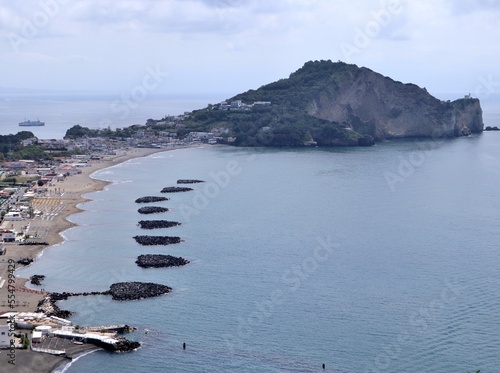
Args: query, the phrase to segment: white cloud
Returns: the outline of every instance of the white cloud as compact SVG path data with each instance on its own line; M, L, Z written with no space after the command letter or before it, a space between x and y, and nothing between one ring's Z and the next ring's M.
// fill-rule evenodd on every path
M25 0L14 2L3 2L0 6L0 56L4 70L10 73L0 76L0 86L35 85L41 88L58 85L63 88L71 76L71 84L80 89L128 89L140 79L146 66L158 63L173 74L163 88L170 93L179 92L217 91L234 93L285 77L309 59L345 60L341 47L342 43L354 43L358 30L364 31L369 23L377 19L377 15L396 3L402 10L393 14L370 38L369 43L351 56L352 62L363 65L402 81L415 83L433 89L461 89L482 74L500 75L493 61L498 60L497 41L500 35L496 26L500 12L496 1L378 0L124 0L86 0L72 1L52 0ZM8 31L22 35L23 22L30 20L41 10L41 2L61 1L60 7L36 33L20 46L16 56L7 36ZM43 74L32 74L42 68Z

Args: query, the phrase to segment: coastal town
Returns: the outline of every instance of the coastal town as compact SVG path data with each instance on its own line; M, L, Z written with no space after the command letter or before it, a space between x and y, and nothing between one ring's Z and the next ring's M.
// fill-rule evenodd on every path
M9 371L27 372L35 366L44 366L43 371L49 371L83 353L99 349L114 351L129 351L138 347L139 343L125 339L121 334L133 331L133 327L125 325L81 326L75 325L60 314L56 304L57 300L76 295L93 295L94 293L75 294L69 293L48 293L41 285L44 275L35 275L28 279L19 278L15 271L20 268L33 262L44 248L62 241L60 233L73 225L65 218L80 211L76 206L85 200L81 194L101 189L107 183L88 177L92 172L137 157L146 156L163 150L155 147L133 147L100 139L86 139L82 141L48 140L39 140L39 143L46 143L48 148L64 145L68 147L85 147L85 153L47 161L21 160L0 163L0 215L2 219L0 225L0 366L10 366ZM171 148L184 146L176 145Z
M184 121L190 118L190 112L175 116L167 116L160 120L148 120L145 125L139 126L126 138L117 138L102 136L88 136L60 139L23 138L19 146L26 147L35 145L49 156L42 160L4 158L0 165L0 365L14 368L21 357L25 368L30 365L27 361L48 364L53 367L88 351L99 349L115 351L128 351L138 347L138 343L125 339L121 334L133 331L133 327L126 325L76 326L58 309L56 302L69 296L94 294L49 293L41 286L45 275L35 275L28 279L19 278L14 271L33 262L44 248L62 241L60 233L73 225L65 218L79 211L76 205L84 201L83 194L103 187L105 183L88 177L93 171L136 157L144 156L160 151L202 145L229 144L234 141L228 128L219 125L207 132L191 131L181 138L177 134L177 130L182 129ZM206 110L248 111L253 107L271 105L270 101L247 104L239 100L232 102L222 102Z

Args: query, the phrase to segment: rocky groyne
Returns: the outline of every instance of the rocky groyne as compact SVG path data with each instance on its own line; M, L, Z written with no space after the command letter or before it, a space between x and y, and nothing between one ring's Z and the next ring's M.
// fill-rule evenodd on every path
M36 312L41 312L48 316L54 316L65 319L70 317L73 313L67 310L61 310L55 303L60 300L64 300L68 299L68 297L74 295L71 293L49 293L38 303Z
M187 187L166 187L161 190L161 193L169 193L186 192L191 191L194 189Z
M166 201L170 200L166 197L158 196L145 196L147 197L142 197L135 200L135 203L146 203L157 202Z
M185 265L191 262L190 261L181 257L175 257L170 255L152 254L142 255L138 256L136 263L139 267L146 268L157 268L176 267Z
M146 206L148 207L143 207L138 209L138 212L141 214L150 214L167 212L169 211L168 208L155 206Z
M30 283L34 285L41 285L41 281L42 281L45 279L45 275L34 275L30 277Z
M111 345L106 346L102 346L105 348L116 352L127 352L135 350L141 346L141 344L140 343L135 341L131 341L123 337L117 337L118 342L115 343Z
M146 229L150 230L155 229L168 228L180 225L181 223L173 221L161 220L142 220L138 222L138 224L141 229Z
M114 300L135 300L142 299L159 296L170 292L173 289L168 286L154 283L134 282L123 282L111 285L109 292L112 296Z
M179 179L178 181L177 179L177 184L190 184L201 183L206 182L202 180L190 179Z
M165 245L176 244L181 242L181 238L176 236L150 236L142 235L140 236L135 236L133 237L136 241L138 243L145 246L160 245Z
M34 261L32 258L22 258L17 261L17 264L25 265L26 266L30 264Z
M111 295L114 300L134 300L155 297L169 292L173 289L165 285L153 283L133 282L120 282L111 285L109 290L101 292L96 291L90 292L83 292L79 293L75 292L67 292L59 293L55 292L47 294L38 304L36 312L41 312L49 316L54 316L65 319L71 316L73 312L66 310L61 310L56 303L62 300L66 300L70 297L79 296L106 295Z

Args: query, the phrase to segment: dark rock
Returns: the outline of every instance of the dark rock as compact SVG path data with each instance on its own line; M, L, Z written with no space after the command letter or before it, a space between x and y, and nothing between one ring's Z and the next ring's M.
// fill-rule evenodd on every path
M142 245L148 246L155 245L166 245L180 243L181 241L180 237L172 236L150 236L143 235L139 236L135 236L133 237L136 241L136 242Z
M31 258L22 258L18 260L17 263L23 265L28 265L32 263L33 261L33 259Z
M178 181L177 179L177 184L188 184L201 183L206 182L202 180L188 179L179 179Z
M491 127L493 126L488 126L483 130L488 131L499 131L500 129L500 128L499 128L495 126Z
M146 206L148 207L143 207L139 209L138 208L138 212L142 214L146 214L161 213L169 211L168 208L153 206Z
M109 291L112 296L113 300L135 300L159 296L168 293L173 289L165 285L157 284L153 283L133 282L123 282L119 283L112 284Z
M41 280L42 282L45 278L45 276L43 275L34 275L30 277L30 283L34 285L41 285Z
M161 220L148 220L146 221L142 220L138 222L138 225L143 229L152 229L169 228L171 227L180 225L181 223L173 221Z
M45 314L48 316L54 316L66 319L72 315L72 311L62 310L55 304L59 300L63 300L68 299L70 293L48 293L39 303L36 312L40 312Z
M137 258L136 263L139 266L143 268L160 268L182 266L188 264L190 260L187 260L181 257L176 257L169 255L162 255L148 254L146 255L141 255Z
M194 190L192 188L184 187L166 187L161 190L161 193L168 193L185 192Z
M147 197L142 197L135 200L136 203L146 203L155 202L168 201L169 199L165 197L157 196L145 196Z
M122 337L118 337L118 342L112 345L112 350L113 350L117 352L127 352L132 351L140 347L140 343L135 341L131 341L126 339Z
M41 245L45 246L49 245L49 243L45 241L23 241L25 242L20 242L19 245L30 245L32 246L37 245Z
M376 143L371 135L365 135L359 138L358 139L358 145L361 146L372 146Z

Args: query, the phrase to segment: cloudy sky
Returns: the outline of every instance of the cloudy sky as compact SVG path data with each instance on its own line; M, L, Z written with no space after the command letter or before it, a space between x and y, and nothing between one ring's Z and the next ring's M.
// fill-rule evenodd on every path
M339 60L364 66L400 81L415 83L440 98L457 98L468 92L487 100L495 90L500 91L500 1L491 0L74 0L0 0L0 87L9 88L121 92L140 91L139 87L162 94L207 94L224 98L287 76L309 60L326 59Z

